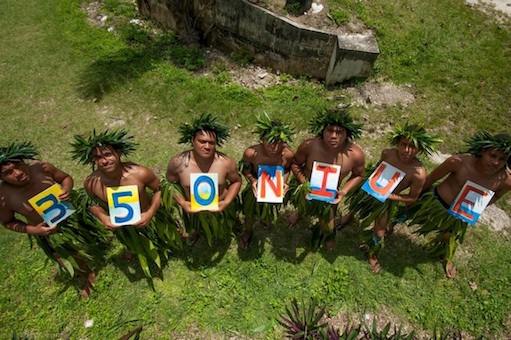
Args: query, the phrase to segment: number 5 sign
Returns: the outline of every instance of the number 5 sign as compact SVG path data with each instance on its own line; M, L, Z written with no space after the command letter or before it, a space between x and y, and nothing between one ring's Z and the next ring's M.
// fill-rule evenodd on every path
M108 187L106 191L110 218L112 224L117 226L130 225L139 221L141 217L141 213L138 189L137 185L127 185L129 186L112 187Z
M60 184L55 184L29 199L28 201L40 216L41 216L48 226L54 226L75 212L74 207L68 202L61 202L58 197L62 191Z

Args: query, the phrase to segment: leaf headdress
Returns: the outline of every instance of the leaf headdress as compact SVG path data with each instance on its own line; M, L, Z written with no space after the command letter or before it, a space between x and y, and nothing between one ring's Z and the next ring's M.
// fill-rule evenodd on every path
M256 117L256 126L254 132L258 133L261 141L265 141L268 143L276 143L281 142L288 143L292 142L292 135L294 134L294 130L289 125L285 124L278 120L271 120L267 113L265 111L264 114Z
M110 131L108 130L98 133L94 129L88 136L76 135L74 137L74 142L70 144L73 148L72 155L72 159L77 161L85 165L89 164L94 165L94 161L92 157L92 152L97 147L111 146L115 150L120 151L121 155L127 156L136 150L138 144L133 141L133 136L128 135L128 131L123 129L124 130Z
M311 133L317 136L322 136L323 131L326 127L331 125L340 126L346 129L347 134L347 138L351 140L359 138L361 134L362 124L355 123L349 113L345 111L341 110L329 110L325 113L321 112L311 119L310 124L310 129Z
M397 124L393 130L389 133L390 145L397 146L401 138L403 138L411 140L416 148L419 150L419 153L423 153L427 155L431 155L436 149L436 145L443 142L442 140L431 134L426 131L424 124L410 124L408 121L403 124Z
M220 147L224 141L230 136L228 127L220 122L218 118L209 113L202 113L198 118L194 119L191 125L187 123L180 126L178 130L181 136L178 142L181 143L189 143L198 132L202 131L211 132L215 134L216 138L216 142Z
M511 135L504 133L493 135L485 131L477 133L470 139L466 142L467 148L467 152L477 157L481 157L483 150L489 148L494 148L498 150L502 151L506 154L507 158L507 164L509 168L511 165Z
M14 161L25 160L25 159L30 160L34 159L38 154L33 144L27 141L21 142L13 142L6 147L0 149L0 165Z

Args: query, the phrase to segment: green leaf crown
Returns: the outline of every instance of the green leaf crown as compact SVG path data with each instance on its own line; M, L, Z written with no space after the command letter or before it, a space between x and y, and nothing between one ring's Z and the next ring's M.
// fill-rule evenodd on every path
M349 113L343 110L335 110L327 110L326 113L320 112L316 114L316 116L311 119L310 124L310 132L317 136L322 136L323 130L328 126L334 125L335 126L340 126L346 129L347 134L347 138L350 140L359 138L361 134L362 124L355 123Z
M289 125L285 124L278 120L271 120L267 113L264 111L263 115L259 115L256 119L256 126L254 132L258 134L261 141L265 141L268 143L276 143L281 142L288 143L292 142L292 136L294 133L294 131Z
M424 124L410 124L408 121L403 124L397 124L394 128L389 134L390 144L394 146L397 146L401 138L403 138L411 140L416 148L419 149L419 153L423 153L427 155L431 155L436 149L437 144L444 142L435 136L427 132Z
M85 165L89 164L94 165L94 161L92 157L92 153L95 148L100 147L109 146L121 153L121 155L127 156L136 150L138 144L133 141L133 136L128 135L128 131L123 129L124 130L110 131L108 130L98 133L94 129L88 136L76 135L74 137L74 141L71 145L73 149L72 154L72 159L76 160L80 163Z
M229 128L218 120L218 118L209 113L203 113L197 118L193 120L192 124L186 123L180 126L178 130L181 136L178 142L181 143L189 143L195 136L198 132L202 131L211 132L215 134L216 139L216 143L218 146L222 146L222 144L229 136Z
M489 148L494 148L502 151L506 154L507 158L507 163L508 167L511 166L511 134L503 133L492 135L486 131L481 131L483 132L476 133L473 137L468 140L466 144L467 148L467 152L480 158L483 150Z
M0 148L0 165L14 161L26 160L30 160L34 159L38 154L35 148L31 142L25 141L20 142L14 142L10 143L7 147Z

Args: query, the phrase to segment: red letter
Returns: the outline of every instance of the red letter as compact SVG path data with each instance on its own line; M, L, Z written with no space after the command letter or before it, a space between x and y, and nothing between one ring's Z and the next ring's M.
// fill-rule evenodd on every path
M389 181L386 186L382 187L377 186L377 181L380 177L384 170L385 170L386 166L385 164L381 164L377 169L375 173L369 182L369 186L372 187L370 188L382 196L385 197L388 192L390 189L400 177L400 173L396 172Z
M266 196L266 183L268 183L272 190L275 194L278 197L282 197L282 173L281 171L277 171L275 172L276 180L276 184L272 181L270 176L266 171L262 171L261 174L261 198L265 198Z
M456 201L454 207L453 205L452 211L467 218L468 219L473 220L474 216L466 212L461 209L462 203L466 203L470 206L474 207L474 202L468 200L466 197L471 191L479 194L486 197L487 193L471 186L467 185L465 188L465 190L461 193L460 198Z
M323 197L331 198L336 193L328 192L326 189L327 180L329 172L330 173L336 173L336 168L327 166L317 165L316 169L315 170L321 171L324 173L320 190L313 190L311 191L311 195L315 195Z

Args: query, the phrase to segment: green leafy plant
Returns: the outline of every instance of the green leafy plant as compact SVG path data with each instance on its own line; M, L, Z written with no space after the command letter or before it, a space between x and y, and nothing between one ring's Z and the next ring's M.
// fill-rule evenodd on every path
M315 299L311 298L307 304L303 301L299 304L296 299L292 299L291 308L290 310L287 306L285 315L281 315L278 321L285 329L286 334L293 339L321 339L323 334L325 334L325 330L326 324L321 321L324 315L325 306L319 306Z
M393 332L389 333L391 330L391 326L392 326L391 322L387 323L383 329L379 330L377 328L376 322L373 318L373 323L371 329L366 327L363 331L363 339L378 340L385 340L389 339L396 340L410 340L414 339L415 332L413 331L409 333L402 333L402 329L400 325L399 329L395 324L392 328Z

